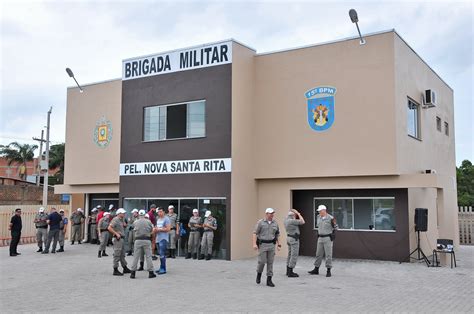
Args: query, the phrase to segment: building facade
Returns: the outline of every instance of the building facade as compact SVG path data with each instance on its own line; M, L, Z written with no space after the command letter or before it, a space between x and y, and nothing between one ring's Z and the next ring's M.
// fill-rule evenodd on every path
M301 255L314 255L317 235L315 224L318 204L325 204L338 221L340 229L334 247L336 257L407 261L410 251L415 248L414 208L428 208L428 230L421 240L422 250L430 253L438 237L458 240L455 177L453 91L408 45L395 31L391 30L366 36L366 45L360 45L357 38L263 54L233 40L124 60L122 78L85 86L83 94L75 88L68 88L65 184L56 188L57 193L85 194L86 208L113 201L129 211L134 208L148 208L152 203L165 207L172 203L177 208L181 223L187 223L193 208L212 211L219 223L214 255L219 258L235 259L253 256L250 240L254 225L268 207L275 208L280 226L290 208L297 208L308 222L302 227ZM425 95L426 90L435 91L436 100L429 102ZM181 254L186 251L184 238L180 243Z

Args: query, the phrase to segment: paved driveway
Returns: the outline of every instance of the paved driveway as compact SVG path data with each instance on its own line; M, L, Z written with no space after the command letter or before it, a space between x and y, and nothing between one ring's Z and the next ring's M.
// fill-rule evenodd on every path
M25 312L228 312L377 312L438 312L442 313L465 312L474 312L474 246L462 246L458 253L458 268L452 269L448 267L428 268L423 264L335 259L332 278L327 278L323 275L311 276L305 272L312 269L312 258L301 257L295 270L301 278L289 278L285 276L285 261L280 258L276 259L274 280L275 288L255 284L255 273L256 259L233 261L204 261L177 259L168 261L169 274L148 280L146 272L137 272L137 279L131 280L129 276L119 277L112 276L112 257L96 258L97 246L88 244L67 246L65 253L43 255L35 252L35 245L19 245L20 257L8 257L8 247L0 248L0 307L2 313ZM131 265L131 257L126 259Z

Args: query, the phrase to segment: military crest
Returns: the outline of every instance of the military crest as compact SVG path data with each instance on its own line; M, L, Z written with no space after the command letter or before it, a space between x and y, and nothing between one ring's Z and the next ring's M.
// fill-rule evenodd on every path
M110 121L108 120L103 116L103 117L96 122L96 126L94 130L94 134L93 139L96 144L100 147L103 148L107 147L110 142L112 138L112 126Z
M334 122L335 114L335 100L336 88L327 86L321 86L312 89L305 93L307 100L307 115L308 123L311 128L316 131L324 131L330 128Z

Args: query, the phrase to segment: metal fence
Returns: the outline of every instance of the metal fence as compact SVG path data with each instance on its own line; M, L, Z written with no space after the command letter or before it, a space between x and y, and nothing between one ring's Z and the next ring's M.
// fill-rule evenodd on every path
M11 236L8 226L16 208L22 208L21 218L22 216L22 228L20 244L36 242L36 228L34 222L35 217L38 212L40 205L4 205L0 207L0 246L6 246L10 244ZM52 207L55 207L59 212L59 209L64 209L66 217L70 217L71 211L71 205L50 205L45 207L45 211L49 213ZM68 224L68 229L66 233L66 239L69 238L71 224Z
M460 244L474 244L474 212L472 206L460 206L458 209L459 228Z

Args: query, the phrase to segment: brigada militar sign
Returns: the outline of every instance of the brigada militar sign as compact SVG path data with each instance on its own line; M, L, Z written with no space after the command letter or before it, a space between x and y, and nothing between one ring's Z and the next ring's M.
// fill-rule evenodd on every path
M306 92L305 95L307 99L307 109L308 123L311 128L316 131L324 131L330 128L334 122L335 116L335 100L336 88L327 86L321 86L312 89Z
M176 72L207 67L215 66L232 63L232 41L226 41L218 43L205 45L166 52L158 54L134 58L123 60L122 80L127 80Z

